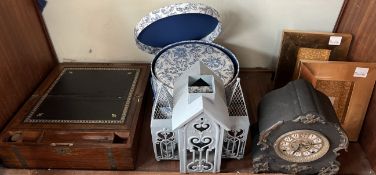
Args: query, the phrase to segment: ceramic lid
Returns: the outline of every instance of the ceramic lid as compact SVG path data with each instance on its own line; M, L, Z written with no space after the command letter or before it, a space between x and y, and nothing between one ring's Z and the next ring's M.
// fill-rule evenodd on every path
M158 53L163 47L177 42L189 40L201 40L211 42L218 36L221 30L221 25L218 12L214 9L206 5L198 3L180 3L167 6L153 11L146 16L142 18L140 22L136 26L134 33L137 46L142 50L149 53L154 54Z

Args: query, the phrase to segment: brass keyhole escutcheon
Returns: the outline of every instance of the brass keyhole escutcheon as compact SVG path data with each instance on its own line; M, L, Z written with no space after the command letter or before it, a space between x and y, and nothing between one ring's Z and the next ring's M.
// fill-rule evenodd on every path
M52 146L54 150L54 152L58 154L59 155L66 155L71 154L72 150L71 148L73 145L73 143L51 143L50 146Z
M54 150L57 154L62 155L67 155L71 153L72 152L71 148L62 146L60 147L55 147Z

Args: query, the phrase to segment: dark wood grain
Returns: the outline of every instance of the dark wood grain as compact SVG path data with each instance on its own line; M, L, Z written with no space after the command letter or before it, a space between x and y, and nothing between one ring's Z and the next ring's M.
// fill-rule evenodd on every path
M251 124L255 124L257 121L257 111L258 105L262 97L273 88L273 82L272 84L273 74L274 72L270 71L272 70L264 69L251 69L244 68L240 69L239 77L241 78L241 85L245 98L246 103L248 107L247 107L250 118Z
M369 62L376 62L376 9L376 1L372 0L354 0L348 2L343 12L342 18L341 18L336 32L345 32L353 34L353 41L349 52L348 57L350 61ZM359 141L371 164L374 170L376 170L376 131L375 127L376 123L376 90L375 88L371 99L363 126Z
M360 1L356 0L354 1L349 1L346 7L338 28L337 32L348 32L353 35L353 39L350 51L349 52L349 59L352 61L375 62L376 60L375 53L376 43L375 39L376 35L376 12L375 10L376 6L376 2L372 0L364 0Z
M3 162L4 166L15 168L53 168L76 169L99 169L103 170L108 169L127 170L134 169L139 137L139 131L143 117L138 116L144 116L143 105L144 95L147 88L148 80L150 73L150 65L146 63L142 64L102 64L73 63L58 65L37 89L31 97L23 106L1 133L0 138L0 156ZM91 123L87 124L77 123L25 123L24 120L39 100L49 92L48 89L55 80L65 68L100 68L105 70L107 68L118 68L139 69L139 75L134 87L134 91L129 102L126 121L120 124L100 123ZM86 77L92 80L100 81L94 77ZM18 134L18 139L11 139ZM72 113L67 113L64 115L69 115Z
M0 104L1 108L0 113L0 130L11 117L12 117L17 110L31 94L37 86L45 77L48 73L57 63L56 58L49 39L39 13L35 5L33 0L2 0L0 3Z

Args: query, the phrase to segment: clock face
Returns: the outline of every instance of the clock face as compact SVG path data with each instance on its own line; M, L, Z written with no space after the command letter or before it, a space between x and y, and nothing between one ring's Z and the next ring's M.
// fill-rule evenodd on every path
M286 133L282 135L275 141L274 145L274 149L278 156L283 159L292 162L302 163L305 162L310 162L318 159L325 155L328 151L330 146L327 138L319 132L311 130L295 130Z

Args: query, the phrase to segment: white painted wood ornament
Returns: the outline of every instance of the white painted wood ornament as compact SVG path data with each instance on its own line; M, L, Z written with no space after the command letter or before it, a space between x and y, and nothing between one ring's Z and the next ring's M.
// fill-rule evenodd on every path
M152 86L154 93L154 100L151 124L152 141L156 160L180 160L180 172L185 173L210 172L220 172L221 158L228 158L239 159L243 158L250 123L238 75L239 67L236 57L227 49L217 44L211 43L220 32L221 27L218 11L202 4L192 3L182 3L168 6L154 11L142 19L135 29L136 43L142 50L156 55L152 63ZM161 25L165 25L167 32L161 32ZM154 40L149 36L157 36L162 38ZM171 28L178 31L170 31Z

